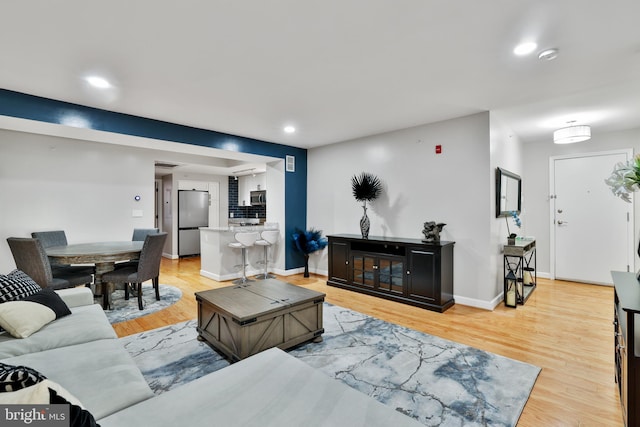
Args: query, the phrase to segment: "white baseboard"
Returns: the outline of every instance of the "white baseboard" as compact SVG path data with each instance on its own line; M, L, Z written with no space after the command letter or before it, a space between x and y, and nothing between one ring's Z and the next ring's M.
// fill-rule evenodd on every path
M205 270L200 269L200 275L221 282L238 279L243 275L240 272L223 275L215 274ZM263 270L253 269L246 269L246 275L249 279L259 274L263 273Z
M503 301L503 294L501 293L490 301L481 300L454 295L455 304L458 304L493 311L497 305ZM205 270L200 270L201 275L220 282L238 279L241 275L238 273L230 274L222 276L211 273ZM285 270L281 269L271 269L270 272L284 277L304 273L304 267ZM310 269L309 272L315 274L327 277L328 273L326 270ZM261 273L261 271L251 269L247 271L247 276L251 277ZM544 277L545 272L537 275L540 277Z
M475 299L459 296L454 296L455 303L467 306L493 311L497 305L503 301L503 294L501 293L492 300L488 301Z

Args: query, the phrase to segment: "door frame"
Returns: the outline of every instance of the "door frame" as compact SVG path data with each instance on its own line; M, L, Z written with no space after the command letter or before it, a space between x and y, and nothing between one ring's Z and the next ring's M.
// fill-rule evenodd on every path
M555 160L562 160L586 157L591 157L622 154L626 154L628 160L633 158L633 148L623 149L605 151L569 154L567 155L551 156L549 159L549 198L550 249L550 279L556 279L556 256L555 251L556 237L555 214L555 196L554 192L555 186ZM632 200L631 213L630 218L628 218L628 228L632 233L632 239L628 239L627 255L630 269L635 269L634 265L635 227L634 223L635 211L635 202ZM603 177L603 184L607 177Z

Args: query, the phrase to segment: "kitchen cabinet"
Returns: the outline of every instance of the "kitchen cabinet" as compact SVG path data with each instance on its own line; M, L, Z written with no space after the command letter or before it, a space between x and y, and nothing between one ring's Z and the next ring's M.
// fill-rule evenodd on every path
M238 177L238 206L251 206L250 197L250 192L258 190L266 190L266 173L253 174Z
M326 284L442 312L454 305L453 290L453 252L454 242L427 243L417 239L409 239L378 237L362 239L359 235L329 235L329 275Z
M209 190L209 186L208 182L204 181L182 180L178 180L178 190L188 190L207 191Z

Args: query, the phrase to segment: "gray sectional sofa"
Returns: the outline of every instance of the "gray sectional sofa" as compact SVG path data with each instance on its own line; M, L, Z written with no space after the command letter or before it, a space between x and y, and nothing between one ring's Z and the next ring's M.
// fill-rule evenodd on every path
M56 291L70 308L72 314L55 320L26 338L14 338L6 332L0 333L0 362L10 365L22 365L35 369L64 388L82 403L102 427L123 426L174 426L178 425L201 426L221 425L230 426L403 426L421 426L418 422L367 396L327 376L277 348L268 350L160 395L154 395L131 357L119 342L101 307L94 303L91 291L83 287Z

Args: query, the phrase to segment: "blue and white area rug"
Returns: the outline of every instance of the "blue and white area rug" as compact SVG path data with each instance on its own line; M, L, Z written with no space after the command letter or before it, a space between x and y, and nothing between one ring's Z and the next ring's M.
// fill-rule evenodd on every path
M382 321L354 311L325 303L324 310L324 340L320 343L308 343L291 350L290 354L333 377L416 419L427 426L515 426L540 371L538 367ZM196 320L178 324L122 338L121 342L131 354L155 393L161 393L206 374L228 366L228 362L206 344L196 340Z
M158 301L155 297L155 291L151 282L147 283L143 283L143 310L139 310L138 305L137 296L130 293L130 300L124 300L124 290L117 290L113 292L112 297L113 310L104 310L111 324L117 323L133 319L150 314L168 307L180 300L182 296L182 292L179 288L169 285L159 284L159 290L161 299ZM95 302L102 303L101 298Z

